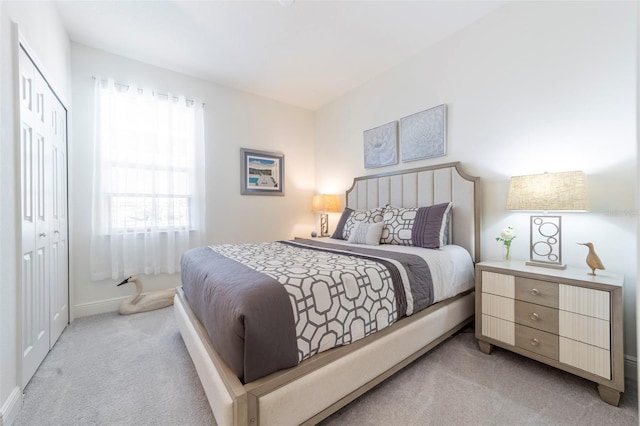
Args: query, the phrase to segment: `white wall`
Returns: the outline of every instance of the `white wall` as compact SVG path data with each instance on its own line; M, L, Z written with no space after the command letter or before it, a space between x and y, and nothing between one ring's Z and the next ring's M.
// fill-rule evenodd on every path
M74 43L72 43L71 54L73 104L72 126L73 142L70 148L70 179L69 183L72 245L73 301L75 315L80 316L115 309L120 299L132 292L134 288L116 287L113 280L91 282L89 273L90 211L92 169L93 81L92 76L111 77L118 81L141 84L164 93L168 91L205 102L206 177L207 243L236 243L288 239L298 235L308 235L315 226L315 219L310 210L311 199L314 192L314 128L312 112L172 72ZM271 151L282 151L285 155L285 196L240 196L240 147ZM145 291L174 287L180 283L180 275L162 275L153 277L144 277Z
M20 407L22 394L19 355L19 340L18 331L21 323L18 317L18 304L20 299L17 293L19 275L18 232L20 206L19 199L19 176L18 171L19 145L15 128L18 111L14 108L14 90L17 86L17 77L13 74L16 63L16 40L12 34L12 22L18 23L20 31L49 81L67 107L69 98L70 54L69 40L52 3L44 2L11 2L1 1L0 6L0 196L1 203L0 217L0 424L10 423Z
M587 174L591 203L591 212L563 214L564 261L570 265L585 268L586 250L574 243L592 241L608 270L625 274L625 354L636 357L635 301L637 270L636 195L637 157L636 150L637 20L637 2L513 2L318 111L316 122L316 184L319 191L343 191L350 186L353 176L460 160L469 173L481 177L482 199L482 258L487 259L501 257L501 246L494 240L504 226L516 227L517 237L512 248L513 258L528 259L528 214L507 212L504 208L510 176L545 172L582 170ZM363 169L362 131L443 103L448 104L448 153L446 157L400 164L396 166L370 170Z

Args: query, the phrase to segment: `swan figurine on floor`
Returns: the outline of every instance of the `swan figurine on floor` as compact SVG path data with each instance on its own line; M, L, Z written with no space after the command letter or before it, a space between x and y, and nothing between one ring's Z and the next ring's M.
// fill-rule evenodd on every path
M127 278L116 286L120 286L127 283L132 282L136 285L136 292L121 303L119 308L119 312L121 315L125 315L159 309L172 305L174 301L174 297L176 293L176 289L161 290L142 295L143 287L141 281L137 276L134 275Z

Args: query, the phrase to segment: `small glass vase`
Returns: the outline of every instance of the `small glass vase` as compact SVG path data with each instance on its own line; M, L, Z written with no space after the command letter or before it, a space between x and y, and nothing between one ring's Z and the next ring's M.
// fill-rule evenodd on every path
M503 257L504 261L509 261L511 260L511 256L510 245L504 245L504 255Z

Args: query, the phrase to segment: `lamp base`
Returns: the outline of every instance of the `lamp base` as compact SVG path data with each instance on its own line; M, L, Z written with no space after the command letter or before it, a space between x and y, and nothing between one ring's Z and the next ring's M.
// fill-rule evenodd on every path
M561 224L561 216L550 216L546 215L542 216L532 215L530 218L530 259L526 264L532 266L536 266L557 269L566 269L566 265L562 263Z
M525 261L526 265L531 266L542 267L554 269L562 270L566 269L567 265L566 264L548 263L532 261Z
M320 216L320 237L325 237L329 236L328 229L328 214L324 213L323 212Z

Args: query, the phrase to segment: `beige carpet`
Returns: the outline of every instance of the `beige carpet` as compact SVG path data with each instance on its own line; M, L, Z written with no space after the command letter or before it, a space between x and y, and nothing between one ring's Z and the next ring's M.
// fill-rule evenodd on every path
M172 307L161 310L128 316L105 314L77 320L67 328L26 389L23 408L14 425L206 425L215 423L201 386L173 318ZM324 421L327 425L638 425L637 384L631 381L618 409L599 400L595 384L500 349L495 349L493 355L484 355L478 349L471 329L455 336L390 379Z

